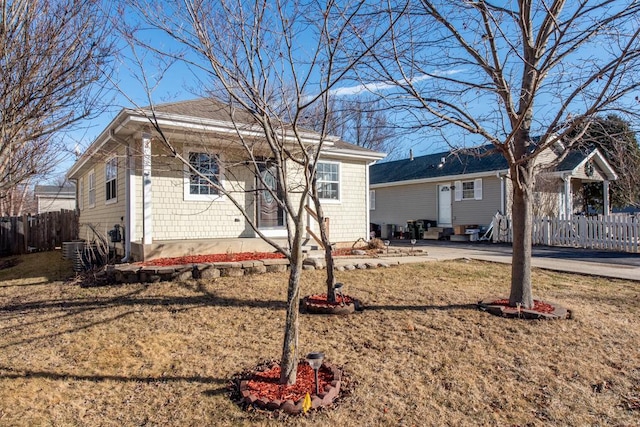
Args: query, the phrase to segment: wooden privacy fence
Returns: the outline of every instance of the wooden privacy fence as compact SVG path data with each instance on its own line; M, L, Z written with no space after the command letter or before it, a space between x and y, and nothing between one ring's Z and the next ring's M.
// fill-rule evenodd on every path
M613 215L609 216L573 216L569 218L556 218L546 217L533 219L532 243L536 245L559 246L567 246L593 249L612 250L636 253L640 252L640 217L633 215ZM511 218L496 213L493 223L493 242L512 242Z
M13 217L0 217L0 255L22 254L34 251L47 251L62 246L62 242L78 239L79 231L79 216L76 211L68 210L42 213L34 216L28 215Z

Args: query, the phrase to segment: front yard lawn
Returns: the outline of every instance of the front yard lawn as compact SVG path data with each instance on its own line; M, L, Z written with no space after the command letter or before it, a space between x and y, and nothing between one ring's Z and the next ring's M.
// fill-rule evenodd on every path
M534 270L535 298L557 302L573 310L574 319L563 321L531 321L502 319L477 310L474 303L488 296L504 296L508 292L509 266L469 261L435 262L384 269L337 272L338 280L345 283L345 292L364 301L365 312L343 317L301 315L300 355L319 350L348 373L350 394L343 397L336 408L282 420L270 419L260 413L243 411L228 398L227 385L233 374L280 355L286 293L286 275L275 273L237 278L84 288L58 280L72 268L60 260L60 253L26 255L19 264L0 269L0 425L88 425L95 426L166 425L189 426L220 425L328 425L351 426L376 425L637 425L640 415L640 284ZM305 271L303 276L302 295L324 292L323 271Z

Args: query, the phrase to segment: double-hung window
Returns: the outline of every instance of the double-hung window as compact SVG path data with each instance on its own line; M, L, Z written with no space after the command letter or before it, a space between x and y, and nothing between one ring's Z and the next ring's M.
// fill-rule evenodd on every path
M115 202L117 199L117 158L113 157L106 162L105 167L105 196L106 202Z
M468 200L482 200L483 197L482 192L482 179L474 179L476 180L464 181L455 181L455 201Z
M326 200L339 201L340 199L340 168L338 163L318 162L317 165L317 180L318 194L320 199Z
M462 199L465 200L470 200L474 199L475 185L474 181L466 181L462 182Z
M220 197L220 193L219 188L221 184L221 169L220 160L218 155L205 152L197 152L193 151L188 153L189 167L187 175L189 179L185 179L185 200L212 200Z

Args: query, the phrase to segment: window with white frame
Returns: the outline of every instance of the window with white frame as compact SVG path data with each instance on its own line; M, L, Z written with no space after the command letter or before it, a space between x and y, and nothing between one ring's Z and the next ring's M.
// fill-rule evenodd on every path
M91 170L88 175L88 206L91 208L95 206L95 199L96 195L95 188L95 171Z
M317 165L317 181L319 199L340 201L340 169L338 163L319 162Z
M221 169L219 155L203 152L190 151L188 154L189 165L194 169L188 169L188 178L185 183L185 200L212 200L220 195L220 191L216 186L221 186Z
M468 200L482 200L482 179L474 179L476 180L464 181L456 181L454 185L455 191L455 201Z
M466 182L462 182L462 198L463 200L467 200L474 199L474 195L475 185L474 181L464 181Z
M117 199L117 158L113 157L106 162L105 167L105 198L107 202L115 202Z
M376 206L376 191L374 190L370 190L369 193L369 209L371 210L375 210Z

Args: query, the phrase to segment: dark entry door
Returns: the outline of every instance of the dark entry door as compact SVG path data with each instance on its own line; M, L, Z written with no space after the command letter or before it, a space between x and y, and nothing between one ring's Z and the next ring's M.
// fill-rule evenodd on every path
M272 193L280 194L281 190L278 185L276 177L276 170L275 166L264 165L260 167L259 175L263 178L257 182L258 193L258 200L257 204L258 226L261 229L284 229L284 216L283 211L278 205Z

